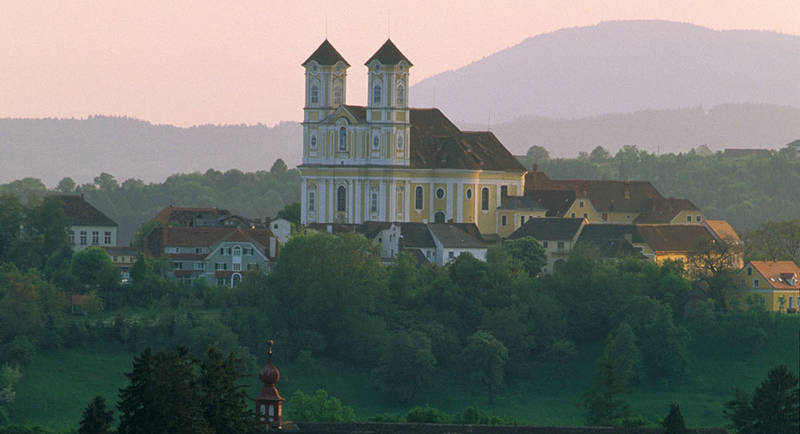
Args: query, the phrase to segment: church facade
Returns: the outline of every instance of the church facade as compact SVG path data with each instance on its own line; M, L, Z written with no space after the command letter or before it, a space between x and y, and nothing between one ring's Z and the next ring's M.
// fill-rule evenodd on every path
M415 109L408 106L409 72L413 65L389 39L366 61L368 80L368 100L366 106L349 105L346 101L347 72L349 64L326 39L302 65L305 69L305 104L304 108L301 217L302 223L363 223L369 221L396 222L447 222L476 224L483 235L499 234L500 220L498 213L505 196L521 196L524 192L525 169L491 132L463 132L436 108Z

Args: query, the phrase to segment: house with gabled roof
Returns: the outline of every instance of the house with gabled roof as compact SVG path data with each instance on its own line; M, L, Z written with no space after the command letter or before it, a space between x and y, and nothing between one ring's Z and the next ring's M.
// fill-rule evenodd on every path
M666 261L682 261L689 271L696 271L692 258L693 253L704 243L713 242L715 239L711 231L705 225L687 224L638 224L637 228L645 243L649 248L655 262L661 264Z
M92 246L108 247L117 245L117 236L118 224L87 201L82 194L61 194L60 198L63 212L71 223L68 236L74 251L80 251Z
M645 242L636 225L630 224L620 224L610 223L608 224L589 224L585 225L578 239L578 242L588 243L597 247L604 259L617 259L630 256L652 259L654 256L653 252Z
M226 226L172 227L154 227L144 238L144 255L166 261L171 265L169 276L189 283L196 279L205 279L210 285L233 286L240 282L246 272L266 272L277 259L279 251L279 242L269 229L245 229L238 227Z
M793 261L750 261L741 269L741 284L746 295L757 295L767 310L775 312L797 312L800 308L800 268Z
M542 271L546 273L554 273L566 260L570 252L576 245L583 229L588 223L586 219L578 218L544 217L546 218L534 218L526 221L524 225L512 233L507 239L511 240L529 237L536 239L544 248L547 258L547 263Z

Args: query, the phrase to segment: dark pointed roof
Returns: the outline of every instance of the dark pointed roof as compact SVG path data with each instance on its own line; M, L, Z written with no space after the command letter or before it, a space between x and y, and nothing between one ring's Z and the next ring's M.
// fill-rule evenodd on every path
M408 66L414 66L399 50L389 38L387 40L365 63L365 65L369 64L373 59L377 59L381 63L385 65L397 65L402 59L410 65Z
M315 61L321 65L334 65L341 60L348 68L350 65L338 52L326 38L323 42L305 62L303 62L302 66L306 66L311 60Z

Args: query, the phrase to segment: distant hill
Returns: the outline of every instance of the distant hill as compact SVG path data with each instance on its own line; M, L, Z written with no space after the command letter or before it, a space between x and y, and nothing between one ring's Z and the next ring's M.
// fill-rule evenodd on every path
M424 80L411 88L411 103L416 106L431 106L433 102L456 122L484 125L511 121L519 117L538 116L567 119L607 114L701 106L710 107L730 103L758 103L799 106L800 102L800 37L763 31L717 31L689 24L661 21L614 21L586 27L564 29L530 38L513 47L498 52L457 70L445 72Z
M302 127L296 122L285 122L271 128L261 125L220 126L208 125L188 128L160 125L128 118L95 116L88 119L0 119L0 184L27 177L40 178L51 188L66 175L83 184L103 172L111 173L120 181L130 178L161 182L167 177L176 173L237 168L246 171L268 170L276 158L282 158L292 168L301 162ZM738 104L715 107L707 112L698 107L678 110L646 111L628 114L614 114L571 120L530 117L491 126L492 130L513 154L524 154L531 145L545 146L553 157L575 156L580 152L589 152L599 144L614 152L624 145L634 145L651 152L681 152L705 143L713 150L741 147L752 148L778 148L800 137L800 108L772 105ZM468 129L486 129L486 124L477 125L461 124Z
M580 152L589 152L597 146L603 146L613 153L626 145L632 145L652 153L684 152L704 144L714 151L719 151L725 148L762 148L777 149L800 137L800 108L785 106L750 104L730 104L714 107L707 112L700 107L672 110L651 110L625 114L610 114L571 120L563 120L535 117L524 118L492 126L491 129L513 154L524 154L532 144L545 147L552 157L574 157ZM470 129L487 129L485 125L466 125Z
M236 168L246 171L268 170L276 158L283 158L291 167L300 162L301 154L302 128L296 122L283 122L271 128L261 125L242 125L226 126L206 125L184 128L167 125L155 125L144 121L123 117L94 116L87 119L0 119L0 183L27 177L41 178L48 186L53 186L63 177L68 176L80 183L89 181L102 172L110 173L120 180L136 177L147 182L160 181L175 173L199 171L203 172L209 168L221 170Z

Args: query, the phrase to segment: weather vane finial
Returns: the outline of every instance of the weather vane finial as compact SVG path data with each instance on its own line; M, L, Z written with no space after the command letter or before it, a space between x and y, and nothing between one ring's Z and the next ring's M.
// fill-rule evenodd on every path
M268 344L269 348L268 351L268 355L271 357L273 353L272 348L274 342L271 338L269 341L268 339Z

